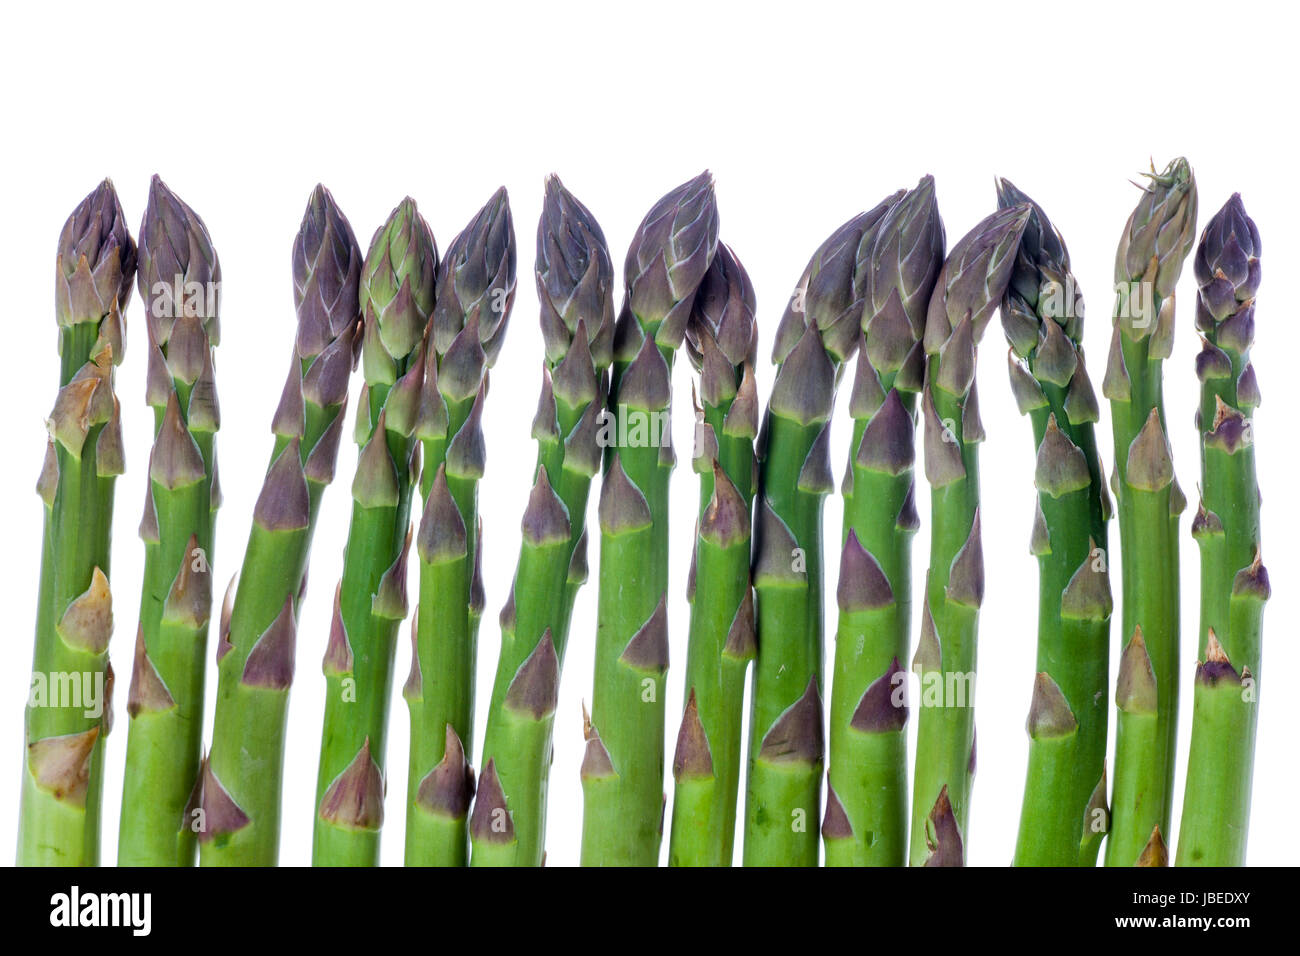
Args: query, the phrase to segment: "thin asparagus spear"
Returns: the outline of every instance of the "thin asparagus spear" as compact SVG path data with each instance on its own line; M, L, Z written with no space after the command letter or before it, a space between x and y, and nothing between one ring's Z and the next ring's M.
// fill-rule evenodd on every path
M360 343L358 284L362 258L350 225L323 185L313 192L293 247L294 294L298 325L290 371L271 425L275 440L270 465L256 506L244 560L229 610L223 610L217 645L218 689L211 751L202 771L197 813L191 816L200 844L202 866L274 865L277 861L285 728L295 657L297 609L305 592L307 560L322 493L333 479L350 377Z
M1197 326L1203 337L1196 365L1202 388L1197 420L1201 438L1202 499L1192 528L1201 550L1201 647L1194 689L1192 738L1176 860L1178 866L1243 866L1248 832L1261 657L1262 608L1270 593L1268 575L1260 560L1259 492L1255 472L1253 412L1261 400L1250 355L1254 334L1255 299L1260 279L1260 237L1254 223L1247 215L1239 195L1234 195L1204 229L1193 265L1198 284Z
M192 866L198 845L185 810L198 779L201 752L208 625L212 602L211 568L215 517L220 494L216 484L215 434L219 420L212 351L219 339L220 265L204 222L155 175L140 233L138 282L149 336L147 400L154 412L155 441L150 460L150 479L141 531L145 544L144 584L128 708L130 718L118 853L120 866Z
M359 403L354 437L360 447L352 490L352 515L324 665L327 687L316 794L313 848L313 865L377 865L383 816L387 719L398 628L407 613L406 577L411 489L419 465L413 435L424 370L421 349L434 303L438 254L432 234L410 197L401 202L375 234L361 270L359 293L363 324L362 366L366 385Z
M905 675L899 662L907 660L911 625L911 542L919 524L914 504L915 398L923 381L925 312L943 259L945 236L929 175L891 208L881 223L867 274L867 298L850 407L853 424L851 454L844 482L845 513L837 599L839 610L830 714L828 787L823 832L827 865L905 865L907 854L907 796Z
M1117 500L1122 558L1122 632L1129 639L1122 653L1116 700L1118 709L1111 822L1104 858L1107 866L1131 866L1146 847L1155 828L1169 833L1176 737L1179 620L1178 599L1179 554L1177 528L1185 501L1174 477L1162 397L1163 360L1171 353L1174 334L1175 285L1194 242L1197 199L1195 180L1186 159L1176 158L1162 174L1152 171L1139 203L1128 221L1116 255L1115 279L1117 290L1112 340L1102 391L1111 404L1115 456L1112 488Z
M484 750L485 770L471 826L472 864L538 866L543 862L547 784L551 759L554 707L574 599L586 575L586 515L591 482L601 464L596 435L606 393L613 334L613 267L602 230L588 209L554 176L549 176L537 234L536 276L545 353L542 392L532 430L538 446L534 488L522 521L522 544L510 597L501 614L502 643L488 716Z
M114 480L124 467L120 410L114 391L114 366L123 359L124 315L136 270L136 249L111 182L105 180L71 213L60 234L56 264L56 318L59 329L60 389L47 424L50 437L37 487L45 512L33 666L25 717L26 744L16 860L22 866L93 866L99 863L99 832L105 738L111 723L112 671L107 652L112 630L111 596L108 583Z
M754 372L757 344L754 291L747 273L729 248L721 243L698 292L687 329L688 354L700 377L701 409L697 409L694 467L700 474L700 506L690 591L691 621L686 670L687 701L678 735L673 765L675 787L669 857L670 866L728 866L732 864L742 743L741 732L745 678L755 647L752 589L750 585L751 524L758 408Z
M954 246L943 266L929 305L923 340L928 359L922 400L925 474L931 488L932 524L929 567L920 636L912 667L920 678L921 688L910 845L911 865L963 865L971 789L975 760L974 694L979 608L983 598L984 574L979 514L978 447L984 436L975 386L977 345L1009 282L1030 209L1020 206L1001 210L983 220Z
M812 255L778 329L773 354L778 368L757 449L761 464L754 536L754 567L758 652L754 671L743 855L745 865L816 866L823 746L822 500L833 488L829 456L829 424L841 368L857 346L860 334L870 253L881 221L891 205L904 195L901 191L839 227Z
M1108 572L1106 523L1111 509L1098 456L1094 428L1100 412L1082 356L1083 306L1064 241L1039 206L1006 179L998 181L999 207L1028 206L1030 213L1001 310L1003 328L1011 348L1009 358L1012 387L1021 413L1030 416L1036 451L1034 483L1037 494L1031 548L1039 563L1039 605L1036 673L1027 726L1030 740L1028 769L1014 864L1033 866L1094 866L1106 825L1104 772L1108 700L1109 622L1112 606Z
M684 336L696 292L715 254L718 220L712 177L707 171L664 196L644 218L631 245L625 265L626 298L615 334L610 418L605 422L606 474L600 501L601 553L594 689L582 773L584 796L582 859L584 865L656 865L662 834L664 734L664 678L667 668L668 490L674 461L670 427L672 359Z
M489 371L503 344L516 287L516 245L507 192L500 188L452 242L438 272L438 296L427 336L424 382L416 429L425 457L421 482L425 505L417 537L420 583L419 608L413 626L412 668L404 692L412 716L405 855L407 865L465 865L468 859L467 812L474 781L468 762L472 741L477 633L483 607L477 490L486 460L481 424Z

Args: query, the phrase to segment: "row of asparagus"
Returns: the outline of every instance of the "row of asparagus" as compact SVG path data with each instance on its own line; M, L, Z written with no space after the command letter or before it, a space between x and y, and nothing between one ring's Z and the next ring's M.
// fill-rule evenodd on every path
M55 276L61 376L39 486L45 524L18 852L20 864L97 864L105 739L113 709L85 704L111 695L109 558L114 479L125 467L115 375L133 283L143 299L154 437L143 518L144 576L134 652L118 862L137 865L263 865L277 862L286 720L311 540L345 426L350 377L360 364L351 520L323 663L326 686L312 859L320 865L375 865L384 817L388 713L400 626L411 612L411 667L402 690L411 716L404 858L409 865L541 865L553 725L575 599L588 574L588 503L599 473L595 684L584 720L582 863L655 865L666 825L671 865L729 865L746 753L743 858L748 865L816 865L823 842L827 865L961 865L965 860L975 755L974 680L983 576L979 482L978 344L1000 309L1013 393L1036 445L1031 551L1039 561L1038 651L1028 713L1029 754L1016 864L1095 865L1161 864L1168 858L1179 671L1178 540L1184 497L1174 477L1160 386L1174 337L1174 288L1193 245L1197 203L1193 172L1182 158L1149 177L1117 253L1114 325L1102 394L1111 403L1115 466L1107 487L1094 430L1101 411L1083 360L1083 306L1064 242L1039 205L1002 179L997 209L948 250L931 177L842 224L809 259L774 335L775 382L762 415L754 376L759 339L753 283L720 234L713 182L707 172L663 196L638 227L624 266L625 296L615 315L613 258L595 216L551 176L537 233L536 282L545 355L533 433L538 451L513 584L500 616L501 641L481 754L472 754L477 635L485 604L478 484L485 470L484 408L516 294L516 244L507 194L500 189L443 252L409 198L377 230L365 256L328 190L316 187L292 249L297 335L273 424L274 444L241 566L216 616L217 704L205 752L203 708L219 486L215 451L221 267L204 221L155 176L136 248L107 180L72 213L61 235ZM1200 640L1178 864L1242 864L1249 812L1266 573L1262 565L1251 416L1260 399L1250 356L1261 242L1237 195L1205 227L1196 256L1201 498L1191 527L1202 556ZM690 627L670 818L664 792L672 365L683 344L692 366L699 503L688 586ZM830 424L840 381L853 365L829 720L824 722L823 501L834 489ZM1107 522L1118 512L1124 584L1112 786L1106 772L1111 597ZM919 413L931 503L930 551L913 653L911 540L918 530L915 435ZM906 734L910 702L920 704L910 809ZM751 739L742 742L743 700L752 661ZM407 595L413 543L419 594Z

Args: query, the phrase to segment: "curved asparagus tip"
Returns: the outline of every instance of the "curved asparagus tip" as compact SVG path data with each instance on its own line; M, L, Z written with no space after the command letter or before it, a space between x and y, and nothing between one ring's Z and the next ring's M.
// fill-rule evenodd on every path
M659 199L643 219L629 247L624 267L628 306L644 328L654 333L661 344L675 349L681 342L696 290L706 273L716 251L719 222L713 178L707 170Z
M1143 280L1154 281L1156 294L1163 298L1173 293L1184 261L1192 249L1197 211L1197 191L1193 171L1185 158L1177 157L1160 174L1153 169L1144 175L1147 181L1142 196L1127 223L1117 250L1115 272L1116 283ZM1148 274L1154 263L1154 273Z
M880 226L887 213L905 194L901 190L887 197L874 207L853 217L835 230L813 254L786 309L775 337L773 360L779 364L792 352L807 328L816 329L824 347L838 363L851 356L857 344L864 318L867 285L873 251Z
M540 319L548 363L557 366L565 357L582 321L594 364L598 370L610 365L614 321L613 298L614 270L606 239L600 226L590 211L553 174L546 179L543 209L537 233L536 280L541 308Z
M688 321L685 334L688 353L694 366L702 373L702 386L707 402L710 389L710 378L720 373L705 360L711 351L725 359L732 377L730 389L735 390L734 369L756 362L758 333L756 318L756 298L752 281L740 261L726 244L718 243L714 258L698 289Z
M118 197L111 181L106 178L80 202L65 222L60 234L56 262L56 317L60 327L69 327L85 322L98 322L110 314L124 312L129 300L137 266L137 247L130 235ZM114 361L121 361L120 343L114 352Z
M363 257L351 225L326 187L318 183L310 197L292 251L292 268L295 308L298 319L297 351L301 357L308 358L321 354L332 343L355 325L359 312L359 282Z
M911 344L922 337L928 305L943 262L946 239L944 226L938 208L933 175L926 175L888 210L879 227L867 280L867 306L863 316L862 328L867 335L869 349L891 344L911 330ZM878 370L891 364L877 359L873 349L872 362ZM906 329L897 321L906 318Z
M432 320L433 345L440 355L445 355L472 317L477 312L479 338L489 366L493 365L503 343L516 289L517 247L507 191L501 186L453 240L438 269L438 292Z
M1017 259L1017 250L1032 211L1028 205L1017 205L994 212L980 222L953 247L940 272L928 309L924 339L926 351L932 354L939 352L965 320L969 321L974 342L978 343L994 310L998 307L1010 281Z
M219 342L219 315L221 272L219 260L205 224L199 215L168 188L156 174L151 181L148 202L139 233L137 282L154 344L162 348L169 343L173 327L181 317L198 317L212 345Z

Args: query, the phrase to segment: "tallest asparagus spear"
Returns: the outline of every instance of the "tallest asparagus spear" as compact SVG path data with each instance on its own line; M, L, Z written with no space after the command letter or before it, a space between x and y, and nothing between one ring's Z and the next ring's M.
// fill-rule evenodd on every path
M646 214L631 245L625 265L627 296L615 334L613 383L606 431L606 471L600 500L601 556L594 693L583 768L584 810L582 858L583 865L655 865L662 831L664 735L664 677L667 667L668 490L673 461L670 426L672 358L683 339L698 286L706 274L717 248L718 218L712 178L707 171L667 194Z
M1185 504L1174 477L1162 396L1162 361L1171 354L1174 332L1175 286L1194 241L1198 191L1188 161L1178 157L1161 174L1153 171L1121 238L1115 265L1116 299L1113 333L1102 392L1111 404L1115 462L1112 483L1117 500L1122 558L1122 635L1124 642L1116 693L1118 709L1111 824L1106 849L1106 865L1133 866L1156 829L1169 833L1175 751L1178 688L1179 588L1178 517Z
M106 655L112 628L108 576L114 480L123 467L119 404L113 392L114 366L121 361L124 341L123 311L130 296L136 265L136 250L112 185L107 179L78 205L60 234L56 267L56 317L59 329L60 389L47 425L51 435L37 488L45 507L32 685L26 712L26 748L17 853L18 865L97 865L99 854L99 816L103 776L104 740L109 724L112 671ZM62 697L70 686L72 699Z
M349 377L354 366L359 333L358 284L361 254L350 226L323 185L314 189L293 247L294 297L298 322L290 371L271 425L275 438L271 461L257 502L237 589L217 640L218 689L211 752L203 772L198 820L201 866L275 865L278 855L280 800L288 698L295 662L297 608L305 591L307 559L323 490L332 480L343 424Z
M1028 771L1014 863L1018 865L1093 866L1105 829L1104 767L1108 702L1109 620L1112 608L1106 557L1108 505L1093 426L1100 414L1082 352L1083 307L1064 242L1042 209L1006 179L998 181L998 202L1003 208L1025 203L1031 211L1002 307L1002 325L1012 350L1009 356L1012 387L1021 412L1030 418L1036 450L1034 481L1037 498L1031 548L1039 564L1039 606L1036 672L1027 725L1030 741Z
M140 233L139 288L146 310L149 356L146 398L154 412L155 438L141 535L145 543L144 585L128 709L130 720L118 856L121 865L191 866L197 851L195 835L183 813L197 779L200 756L208 625L212 603L211 566L215 513L219 492L216 488L215 434L219 421L212 354L219 337L220 264L203 221L155 176Z
M975 382L977 345L1010 280L1029 208L1017 206L990 214L955 245L942 267L928 310L924 338L928 366L922 398L925 473L931 488L932 524L930 558L920 636L913 664L921 683L910 849L911 865L964 865L971 786L975 760L974 691L979 609L983 599L984 573L979 515L978 447L984 436L979 415Z

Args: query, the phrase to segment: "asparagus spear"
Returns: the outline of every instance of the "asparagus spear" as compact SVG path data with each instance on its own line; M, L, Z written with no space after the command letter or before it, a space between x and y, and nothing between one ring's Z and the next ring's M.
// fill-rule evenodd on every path
M631 245L625 265L626 297L615 334L610 416L602 428L606 475L600 498L601 554L594 689L582 773L584 796L582 859L583 865L656 865L662 836L664 732L663 681L667 667L668 489L674 459L670 433L671 363L685 333L697 290L717 250L718 218L712 178L707 171L667 194L646 214Z
M485 769L471 827L473 865L541 865L544 855L545 812L555 702L574 598L586 575L586 515L590 485L601 463L596 434L606 389L613 331L612 264L602 230L588 209L553 175L546 179L544 202L537 233L536 276L545 353L541 396L532 429L538 445L534 487L523 517L521 549L510 597L501 614L502 643L489 711L484 748Z
M829 426L839 374L860 339L869 258L880 223L889 208L903 195L901 191L842 225L819 247L807 265L776 334L773 357L778 367L758 445L760 468L754 554L758 653L754 670L743 857L745 865L816 865L823 751L822 699L823 673L821 500L833 488L829 457Z
M200 845L200 864L206 866L273 865L277 862L285 721L295 658L297 608L305 592L307 560L322 493L332 480L343 426L348 383L360 343L358 294L361 254L350 226L323 185L313 191L293 248L294 295L298 324L291 368L271 425L275 438L270 464L255 510L243 564L228 612L223 610L217 645L218 689L211 751L202 771L197 813L192 816Z
M197 781L200 762L208 627L212 602L211 569L215 516L220 494L216 482L215 434L219 421L212 352L219 339L220 265L204 222L155 175L140 232L138 284L145 307L149 344L147 401L153 410L155 435L141 536L145 543L144 579L128 710L130 717L118 852L119 865L192 866L198 845L184 811Z
M37 488L45 508L33 669L25 716L26 745L17 848L18 865L97 866L105 736L111 723L112 671L107 652L112 630L111 599L108 583L114 480L124 466L120 410L114 391L114 366L122 360L124 337L123 316L136 270L136 249L111 182L105 180L79 204L62 227L56 261L56 314L60 360L59 391L47 425L50 437Z
M754 376L757 342L754 289L742 265L727 246L720 244L697 294L685 336L689 355L699 375L702 406L697 412L694 466L700 475L700 505L690 590L691 617L686 674L687 701L676 743L673 770L676 781L669 856L670 865L728 866L732 863L741 752L741 726L746 672L755 651L754 610L750 581L751 519L755 465L753 445L757 429L758 402Z
M1270 593L1268 575L1260 560L1259 492L1255 474L1253 412L1261 400L1250 355L1254 329L1255 298L1260 279L1260 236L1236 193L1212 219L1202 235L1193 266L1198 283L1197 322L1203 344L1196 365L1202 391L1197 419L1201 440L1201 503L1192 527L1201 551L1201 637L1194 691L1192 737L1176 861L1179 866L1243 866L1248 830L1261 655L1262 608Z
M417 537L420 578L419 608L413 626L412 668L404 692L412 716L405 856L408 865L465 865L468 856L467 811L474 784L468 756L472 740L477 629L483 608L477 490L486 463L481 421L490 368L503 343L516 286L516 245L507 192L500 188L454 239L439 269L437 296L425 344L423 393L419 400L416 429L426 459L421 482L425 505Z
M418 463L413 435L424 370L420 350L433 309L438 261L436 244L413 199L404 199L375 233L360 274L359 296L363 323L362 363L365 385L359 404L354 437L360 447L352 491L352 515L324 665L327 687L316 795L313 849L314 865L377 865L383 810L387 718L398 627L406 615L406 568L411 488Z
M932 530L922 629L912 667L920 676L921 694L910 846L911 865L963 865L975 757L974 690L979 608L983 598L984 578L979 509L978 447L984 436L979 416L975 381L977 345L1010 280L1018 246L1031 210L1024 206L1002 209L983 220L954 246L941 270L929 304L923 342L928 357L922 399L925 474L931 487Z
M1123 568L1122 587L1122 632L1126 637L1117 685L1117 724L1112 814L1105 858L1107 866L1132 866L1147 845L1155 828L1169 832L1175 750L1178 683L1178 519L1186 503L1174 477L1162 397L1162 362L1171 353L1174 331L1175 285L1194 240L1197 199L1194 177L1186 159L1177 158L1161 173L1151 172L1139 203L1129 218L1116 255L1115 277L1117 292L1111 346L1102 391L1111 404L1115 462L1111 485L1117 500Z
M1100 411L1082 356L1083 306L1064 241L1040 207L1004 178L998 182L999 207L1027 206L1030 212L1001 310L1003 329L1008 340L1011 383L1020 411L1030 418L1036 451L1034 485L1037 493L1031 548L1040 565L1037 663L1027 727L1030 738L1028 770L1014 862L1018 865L1093 866L1105 832L1104 785L1111 596L1108 573L1106 524L1110 508L1097 451L1094 426Z
M904 675L899 662L907 660L911 621L911 540L919 526L914 503L915 396L922 384L924 362L923 335L926 309L943 259L945 238L930 175L890 208L880 225L867 274L867 298L850 409L853 420L852 451L844 482L845 513L837 601L840 609L830 710L829 773L823 833L827 865L905 865L907 850L906 704L902 696Z

